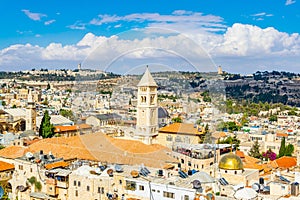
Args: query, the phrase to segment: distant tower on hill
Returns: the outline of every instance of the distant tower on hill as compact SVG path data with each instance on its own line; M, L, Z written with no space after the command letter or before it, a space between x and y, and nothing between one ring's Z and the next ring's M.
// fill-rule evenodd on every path
M221 75L223 74L223 71L221 66L219 66L218 69L218 74Z
M33 99L33 96L31 90L29 90L27 106L26 111L26 131L28 130L32 130L36 132L36 105Z
M81 63L79 63L78 66L78 70L81 70Z
M137 108L137 120L136 131L135 135L145 143L148 144L152 144L153 140L158 134L158 115L157 92L157 85L150 72L147 65L146 71L137 86L138 88L138 92L137 97L138 95Z

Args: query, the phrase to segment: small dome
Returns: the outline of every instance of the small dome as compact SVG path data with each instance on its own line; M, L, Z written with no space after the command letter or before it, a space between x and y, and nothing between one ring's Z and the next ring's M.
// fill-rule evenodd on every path
M221 159L219 163L219 167L220 169L229 170L242 170L243 168L243 164L241 158L236 155L232 153L230 153L225 155L221 158Z

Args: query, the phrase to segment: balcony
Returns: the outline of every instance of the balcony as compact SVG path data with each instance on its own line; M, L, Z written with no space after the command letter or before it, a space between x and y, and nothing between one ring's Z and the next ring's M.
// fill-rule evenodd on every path
M68 182L61 181L57 181L57 187L64 188L68 188Z

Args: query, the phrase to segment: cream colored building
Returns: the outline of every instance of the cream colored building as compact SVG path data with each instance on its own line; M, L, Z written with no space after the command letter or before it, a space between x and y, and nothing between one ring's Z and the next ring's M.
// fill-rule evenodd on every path
M85 200L91 199L95 200L106 199L106 194L110 192L110 190L113 191L113 178L109 176L106 172L97 173L99 169L99 168L87 166L88 165L83 165L77 169L72 172L69 177L69 182L68 199L76 200L87 199Z
M194 124L182 123L173 123L161 128L160 128L158 137L157 138L157 142L162 145L166 146L170 148L176 143L196 144L200 143L204 133L203 128L199 126L195 126Z

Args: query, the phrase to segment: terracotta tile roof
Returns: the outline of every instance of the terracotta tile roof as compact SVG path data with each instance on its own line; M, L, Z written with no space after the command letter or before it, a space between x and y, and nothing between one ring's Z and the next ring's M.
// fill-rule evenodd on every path
M194 124L180 123L173 123L161 128L159 131L159 132L166 133L181 134L198 135L203 134L202 129L201 127L199 132L197 127L194 127Z
M94 134L88 134L79 136L75 136L66 138L62 137L44 139L29 146L26 152L37 153L41 150L45 152L51 151L54 156L64 158L65 160L75 158L105 162L134 165L141 164L152 167L163 167L167 163L177 161L170 156L171 150L167 149L167 148L157 144L151 145L146 145L141 142L137 141L118 139L108 137L101 133L96 133Z
M42 139L35 139L33 140L24 140L24 146L28 146Z
M276 135L278 137L288 137L288 134L287 133L277 132Z
M293 157L284 156L280 158L273 161L274 163L275 161L274 165L276 162L276 165L280 168L284 168L284 169L293 167L297 165L297 159L294 157Z
M245 163L243 164L244 168L253 169L259 169L257 170L262 171L264 168L262 165L254 163Z
M62 157L65 159L69 159L78 158L90 160L95 160L95 157L88 151L86 147L82 142L80 138L81 137L74 136L76 137L67 137L69 138L61 137L49 138L41 140L33 144L28 147L27 152L36 153L38 153L41 149L45 152L49 152L51 151L54 156L57 157Z
M78 125L80 129L88 129L92 128L92 126L88 124L80 124Z
M238 150L234 153L237 153L235 154L241 158L245 158L245 156L243 152L242 151L238 151Z
M14 165L12 164L1 161L0 162L0 172L1 172L9 170L13 170L14 169Z
M86 129L93 128L90 125L86 124L82 124L78 125L64 126L57 126L53 127L55 128L54 132L57 133L72 131L76 131L82 129Z
M54 132L57 133L72 131L76 131L80 129L79 128L77 125L74 125L70 126L55 126L54 129L55 127Z
M25 153L26 148L25 147L17 146L10 146L0 150L0 157L8 158L10 159L14 159L20 157L22 157Z
M68 167L69 165L67 162L63 161L57 161L59 162L50 163L45 165L45 167L47 170L61 167Z
M245 162L252 163L256 163L260 162L260 159L255 158L244 154L244 158Z

